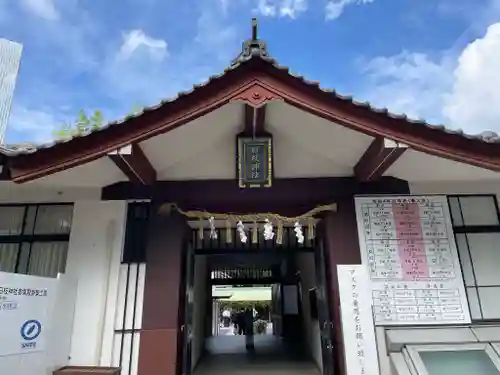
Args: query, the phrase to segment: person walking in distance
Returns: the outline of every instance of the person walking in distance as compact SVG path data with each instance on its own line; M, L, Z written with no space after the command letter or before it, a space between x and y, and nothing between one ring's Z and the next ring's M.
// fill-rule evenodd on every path
M231 314L230 310L226 308L222 313L223 322L223 326L225 327L229 327L230 323L230 320Z
M238 311L236 315L237 331L238 335L242 335L245 334L245 322L246 324L245 318L244 311Z
M253 352L254 348L254 337L253 326L254 318L253 309L246 309L244 313L245 331L245 342L247 351L252 352Z

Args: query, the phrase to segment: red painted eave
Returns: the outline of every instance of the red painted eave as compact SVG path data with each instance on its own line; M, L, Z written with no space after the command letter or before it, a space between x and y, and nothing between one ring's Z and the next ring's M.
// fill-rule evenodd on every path
M384 110L377 110L366 104L353 102L352 98L342 97L331 91L322 90L318 84L290 74L288 69L278 66L274 60L254 57L228 70L222 75L210 79L208 83L195 88L189 93L179 95L176 99L145 110L142 114L128 119L82 137L77 137L63 143L57 143L29 154L21 154L8 156L12 179L18 183L29 181L92 161L129 144L140 142L188 123L234 100L240 100L255 107L264 105L268 100L278 99L328 120L375 137L384 137L407 144L410 148L438 156L500 172L500 144L481 137L471 137L423 122L409 120L404 116L395 116Z

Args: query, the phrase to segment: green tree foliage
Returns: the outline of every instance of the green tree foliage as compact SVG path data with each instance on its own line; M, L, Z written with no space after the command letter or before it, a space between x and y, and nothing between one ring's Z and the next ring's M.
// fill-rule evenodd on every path
M90 118L90 120L91 126L93 130L98 129L104 124L104 117L101 111L97 110L96 110Z
M70 138L76 136L88 134L89 132L100 128L104 125L105 121L103 113L99 110L94 111L92 114L88 114L84 109L81 109L78 114L74 122L75 123L65 123L59 126L53 133L54 138L59 139ZM131 116L141 111L144 107L139 104L135 104L126 116Z
M127 116L132 116L142 111L144 107L144 106L137 103L133 105L131 109L127 114Z
M221 299L220 304L221 309L228 308L237 310L250 308L250 309L254 308L257 310L263 309L261 310L269 309L271 304L271 301L234 301L222 300Z
M65 138L69 138L75 136L82 135L86 134L92 130L99 129L104 123L104 117L101 111L97 110L91 115L89 117L85 111L86 110L81 109L78 114L75 123L65 123L61 125L58 129L54 131L54 137L58 139Z

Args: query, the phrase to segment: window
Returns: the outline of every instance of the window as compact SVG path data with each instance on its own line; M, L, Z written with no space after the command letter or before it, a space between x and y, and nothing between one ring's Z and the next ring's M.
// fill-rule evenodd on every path
M151 208L151 204L148 202L136 202L128 204L125 241L122 257L122 263L126 264L133 263L141 263L145 262L148 233L149 216Z
M496 302L500 294L500 274L498 265L500 264L500 224L497 201L495 195L484 195L480 196L448 196L455 236L470 308L472 320L493 320L500 319L500 305Z
M486 343L482 344L444 345L410 345L403 349L403 357L410 370L409 374L422 375L500 375L500 358L497 353L490 344ZM403 367L401 362L397 363L398 361L393 359L396 368Z
M48 277L57 277L57 273L65 273L66 259L73 212L73 204L58 204L54 205L44 204L32 205L10 205L0 206L0 271L18 273Z

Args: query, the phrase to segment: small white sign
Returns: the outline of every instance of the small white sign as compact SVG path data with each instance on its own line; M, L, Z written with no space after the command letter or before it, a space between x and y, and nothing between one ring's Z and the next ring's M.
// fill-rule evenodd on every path
M2 336L0 343L0 356L16 354L24 354L44 350L48 313L58 279L37 277L10 273L0 272L0 329Z
M337 265L338 277L344 347L346 368L347 375L379 375L379 367L371 301L371 290L367 271L364 265Z

